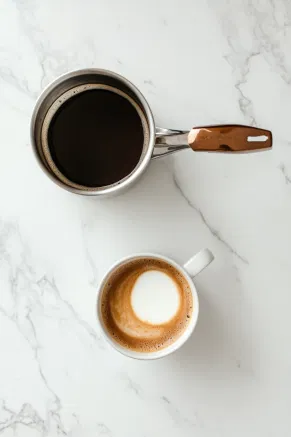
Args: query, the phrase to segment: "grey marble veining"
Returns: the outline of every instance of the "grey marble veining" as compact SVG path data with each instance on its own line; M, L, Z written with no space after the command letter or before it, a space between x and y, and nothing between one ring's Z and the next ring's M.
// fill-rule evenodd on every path
M291 86L291 4L288 0L157 1L153 2L72 0L68 1L5 0L0 3L0 434L6 437L70 436L149 437L167 436L228 437L289 436L291 431L290 408L290 302L291 264L289 250L291 239ZM37 97L47 84L62 73L82 67L108 68L122 74L138 86L150 103L158 126L187 130L195 125L221 123L244 123L271 129L274 135L274 147L272 152L234 156L194 153L190 150L153 162L145 176L133 189L120 197L98 201L71 195L55 186L39 169L31 152L29 137L29 120ZM141 251L155 251L169 256L182 263L202 247L210 247L217 260L195 281L201 297L200 319L193 336L180 351L160 361L142 363L120 356L105 343L96 324L96 289L107 268L122 256Z

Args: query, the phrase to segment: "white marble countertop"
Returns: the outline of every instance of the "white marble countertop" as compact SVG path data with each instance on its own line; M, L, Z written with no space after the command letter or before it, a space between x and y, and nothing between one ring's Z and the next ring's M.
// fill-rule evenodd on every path
M287 0L245 1L210 0L150 1L145 2L104 0L3 0L0 4L0 434L6 437L72 436L147 437L285 437L291 434L291 348L291 122L291 4ZM92 66L107 68L123 74L140 88L152 106L158 126L184 129L206 123L249 123L273 130L274 151L257 154L233 156L184 152L153 162L143 180L123 196L102 201L72 195L53 184L40 170L31 151L29 136L30 116L37 97L46 84L65 71ZM119 355L100 337L95 318L96 288L104 272L119 257L140 251L160 252L182 262L205 245L215 253L216 260L196 281L201 297L201 313L197 328L188 343L176 354L156 362L138 362Z

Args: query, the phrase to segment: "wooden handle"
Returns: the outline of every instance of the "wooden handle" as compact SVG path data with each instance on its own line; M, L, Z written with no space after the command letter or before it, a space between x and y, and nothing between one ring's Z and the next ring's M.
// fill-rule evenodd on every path
M217 126L199 127L194 128L189 132L188 139L189 146L195 151L224 152L240 152L260 150L264 150L272 147L272 135L271 131L248 126L238 125L221 125Z

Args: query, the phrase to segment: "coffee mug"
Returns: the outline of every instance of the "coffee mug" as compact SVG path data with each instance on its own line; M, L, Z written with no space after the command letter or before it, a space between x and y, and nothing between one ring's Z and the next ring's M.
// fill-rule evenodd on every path
M117 194L134 184L146 170L152 158L161 157L185 149L190 149L194 151L219 152L239 152L269 149L272 145L272 135L270 131L248 126L236 125L229 125L198 127L185 131L166 129L155 127L154 119L148 103L139 90L129 81L123 77L110 71L98 69L85 69L65 74L54 81L45 89L37 101L31 120L31 141L36 157L44 172L56 183L63 188L74 193L87 195L102 196ZM129 101L142 120L146 139L143 144L139 159L132 171L127 174L115 183L94 187L85 187L68 180L57 167L51 158L48 145L48 132L55 113L73 94L83 92L87 88L97 88L106 89L122 96ZM73 164L77 167L83 165L77 161ZM93 140L98 142L98 138Z
M166 356L178 350L189 338L193 332L197 323L199 312L199 302L197 290L192 279L211 263L214 259L212 252L207 249L203 249L182 266L171 259L165 256L159 254L143 253L133 255L123 258L113 265L105 275L99 287L97 297L97 320L104 337L113 348L119 352L131 358L146 360L158 359ZM187 286L187 289L191 297L192 307L192 311L189 321L185 327L177 337L165 347L158 350L148 351L143 351L135 350L125 346L116 340L116 337L109 332L109 328L104 320L103 309L106 291L106 287L111 286L114 277L119 270L135 262L149 260L156 262L162 262L174 269L180 276ZM163 311L163 308L155 308L155 311ZM121 287L122 295L125 291L124 287ZM122 314L119 314L119 317L124 318ZM130 298L132 302L132 293ZM143 306L145 302L141 302Z

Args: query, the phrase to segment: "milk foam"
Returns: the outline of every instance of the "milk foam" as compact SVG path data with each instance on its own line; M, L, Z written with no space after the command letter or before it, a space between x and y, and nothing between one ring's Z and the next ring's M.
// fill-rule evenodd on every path
M131 295L131 305L137 317L143 321L152 324L162 324L171 320L178 311L180 303L180 296L178 286L170 276L160 271L155 270L151 270L145 272L139 276L134 285Z

